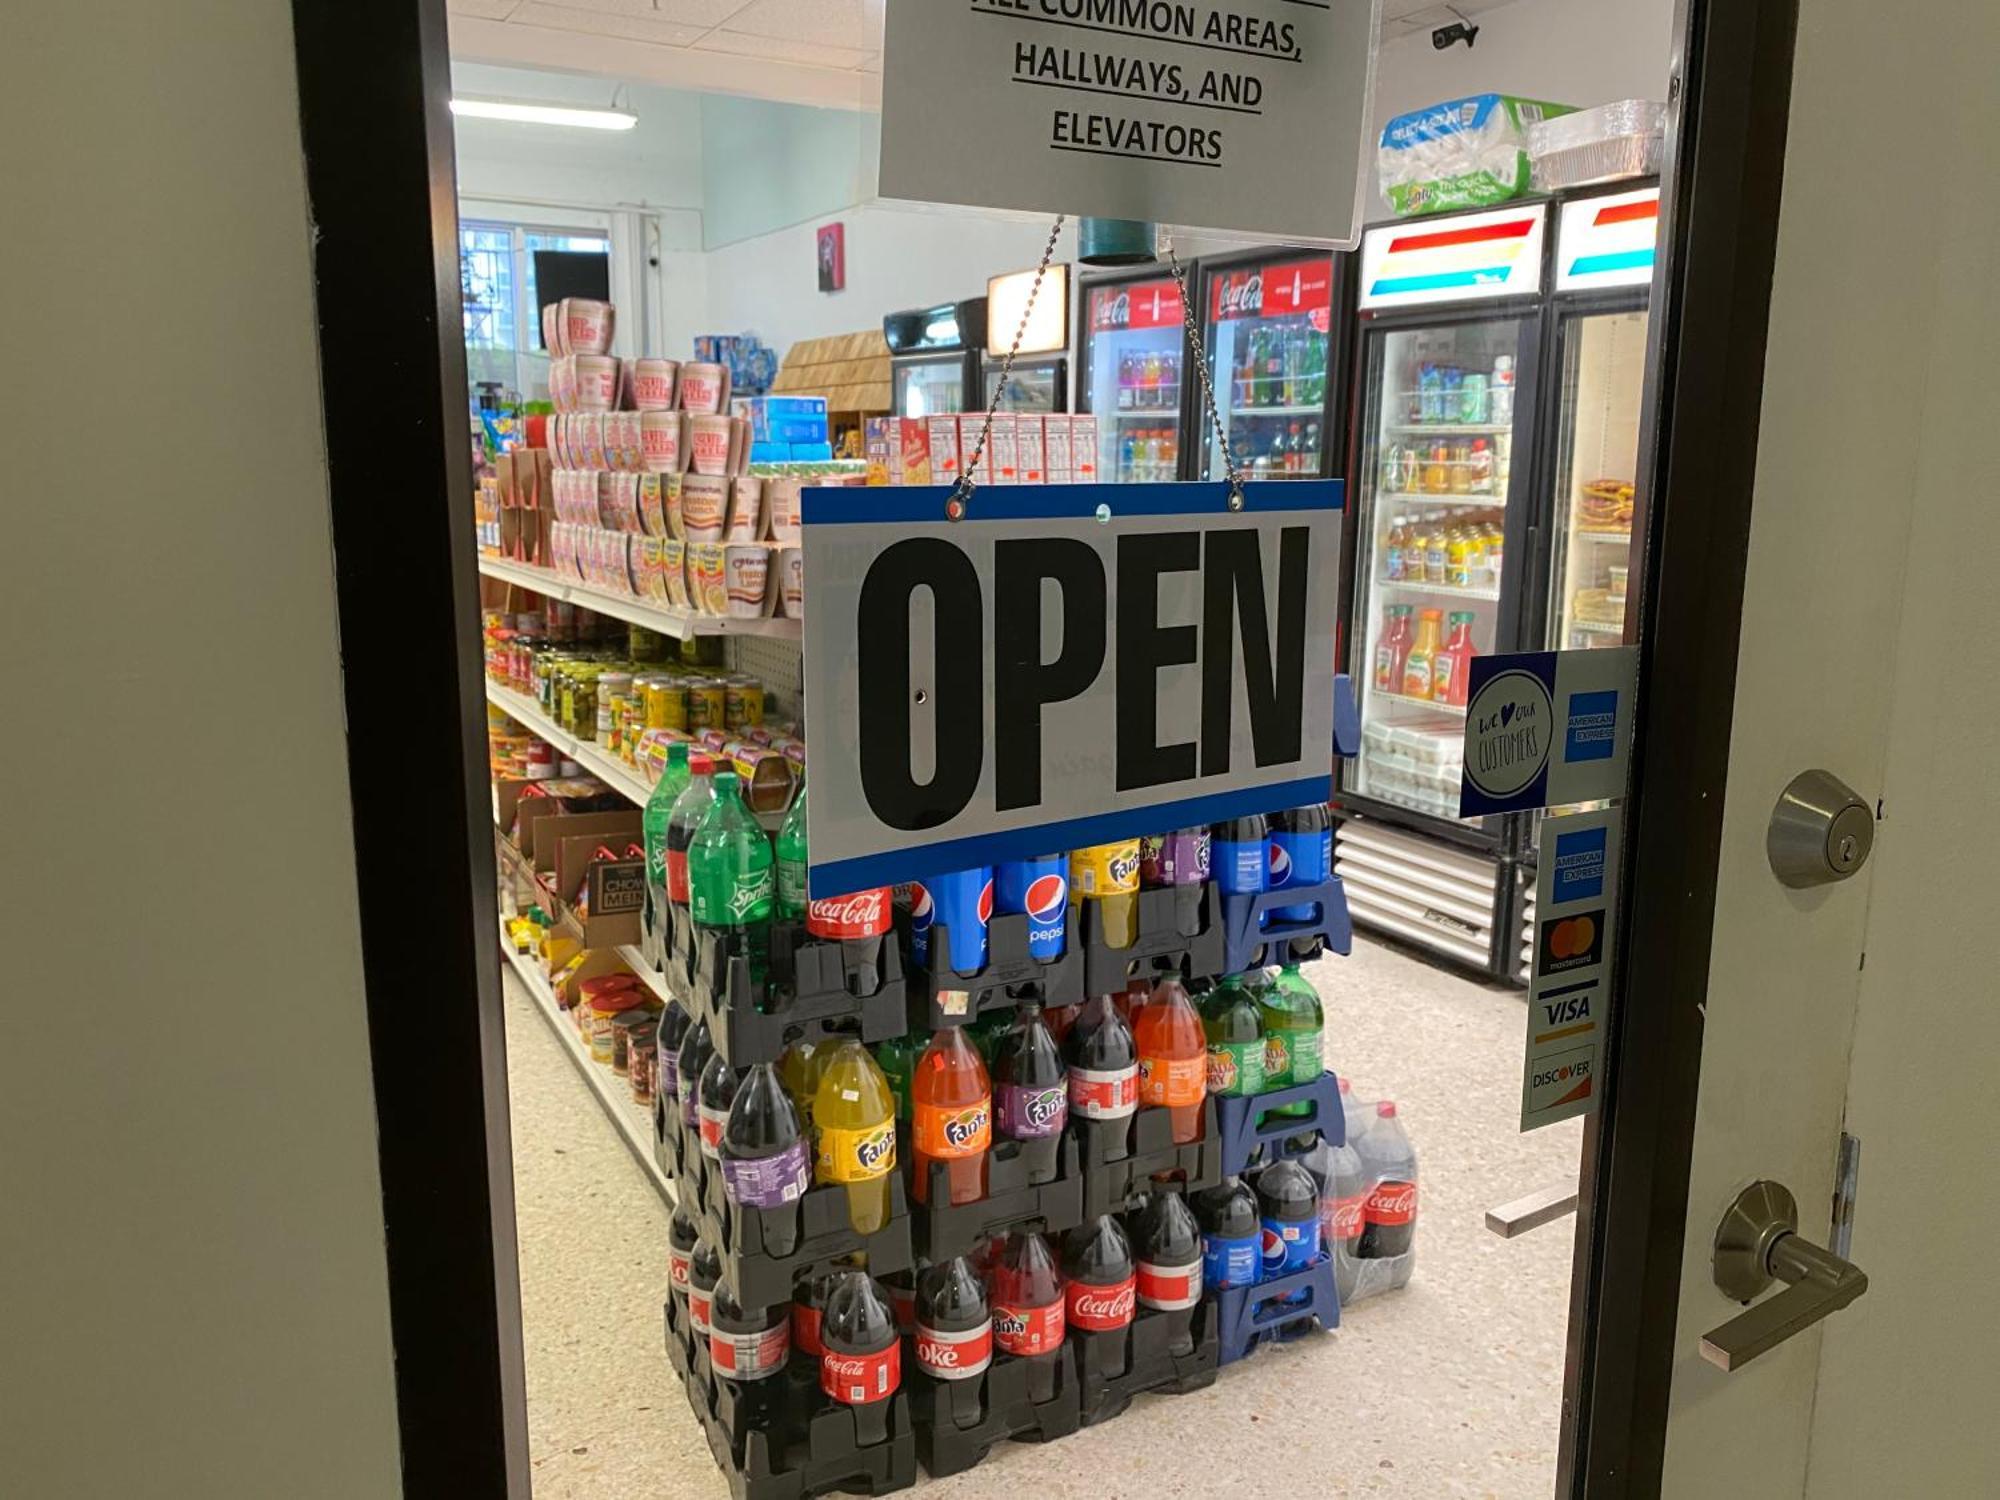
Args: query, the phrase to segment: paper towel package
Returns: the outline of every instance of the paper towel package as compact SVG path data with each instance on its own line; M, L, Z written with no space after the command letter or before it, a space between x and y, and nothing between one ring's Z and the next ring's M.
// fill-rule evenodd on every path
M1378 169L1384 197L1393 212L1402 217L1490 206L1528 192L1532 169L1526 133L1533 124L1572 112L1573 106L1489 92L1442 103L1392 118L1385 127L1378 153Z

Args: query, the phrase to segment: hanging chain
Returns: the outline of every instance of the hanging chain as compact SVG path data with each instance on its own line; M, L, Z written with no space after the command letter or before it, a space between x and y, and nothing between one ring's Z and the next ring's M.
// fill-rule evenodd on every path
M1186 329L1195 357L1194 365L1203 395L1207 420L1215 429L1222 451L1228 488L1228 508L1240 512L1244 504L1242 477L1226 426L1218 410L1208 368L1208 358L1202 339L1193 299L1189 295L1185 273L1173 248L1171 233L1162 235L1170 266L1182 299ZM1197 434L1197 445L1205 433Z
M988 439L993 420L1005 395L1012 369L1027 328L1042 283L1051 263L1067 215L1057 214L1035 274L1027 300L971 453L963 458L960 474L946 502L946 516L953 521L963 519L976 485L974 475Z

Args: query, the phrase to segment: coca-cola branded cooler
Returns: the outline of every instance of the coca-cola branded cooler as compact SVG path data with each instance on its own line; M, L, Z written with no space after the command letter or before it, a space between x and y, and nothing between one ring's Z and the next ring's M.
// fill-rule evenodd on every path
M1098 476L1112 482L1164 482L1186 477L1183 435L1193 407L1189 383L1181 377L1192 368L1182 294L1169 269L1153 264L1139 271L1083 277L1076 300L1078 368L1076 408L1097 417ZM1198 267L1189 263L1185 268L1189 288L1198 286Z
M1259 480L1322 477L1336 473L1345 447L1343 376L1349 339L1348 256L1288 247L1202 261L1199 300L1217 412L1226 426L1235 457L1246 477ZM1218 479L1226 472L1220 435L1206 418L1198 390L1193 394L1196 443L1190 442L1189 478Z

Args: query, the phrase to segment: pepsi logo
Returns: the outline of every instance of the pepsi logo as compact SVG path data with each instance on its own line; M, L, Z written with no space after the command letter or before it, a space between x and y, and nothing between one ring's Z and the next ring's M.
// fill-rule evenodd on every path
M912 932L926 932L931 925L934 917L934 901L929 888L920 882L912 882L910 886L911 899L910 920Z
M1278 887L1289 882L1292 872L1292 861L1290 853L1284 844L1276 840L1271 840L1268 847L1269 874L1268 879L1270 887Z
M978 921L983 925L989 923L992 915L994 898L994 885L990 876L982 887L976 905Z
M1032 881L1024 893L1024 910L1033 922L1052 921L1059 919L1068 893L1067 879L1062 874L1050 873L1039 877Z
M1281 1266L1286 1258L1286 1249L1284 1239L1275 1229L1267 1225L1262 1230L1261 1244L1263 1264L1268 1268Z

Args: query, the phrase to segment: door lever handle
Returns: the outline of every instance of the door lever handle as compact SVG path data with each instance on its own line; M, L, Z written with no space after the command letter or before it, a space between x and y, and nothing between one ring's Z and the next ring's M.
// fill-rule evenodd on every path
M1702 1356L1725 1371L1734 1370L1858 1298L1868 1288L1867 1276L1857 1266L1801 1238L1797 1231L1797 1211L1794 1196L1778 1182L1758 1181L1743 1189L1716 1229L1712 1267L1715 1285L1727 1295L1747 1304L1775 1281L1787 1283L1784 1291L1751 1307L1701 1339Z

